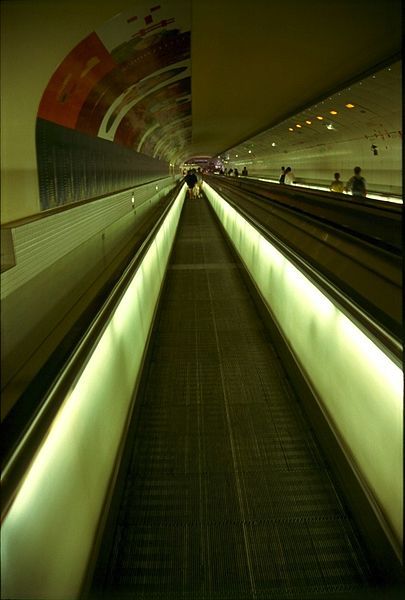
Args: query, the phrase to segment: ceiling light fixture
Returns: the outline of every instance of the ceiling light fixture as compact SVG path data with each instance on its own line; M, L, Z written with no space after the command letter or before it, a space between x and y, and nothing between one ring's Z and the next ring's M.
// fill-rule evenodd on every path
M332 111L331 109L330 114L335 115L339 114L336 112L338 111L333 110Z
M320 116L315 117L319 120L323 120L323 118L324 117Z
M350 109L355 107L354 106L354 105L350 103L347 103L345 106L345 107Z
M294 129L290 127L289 126L289 131L294 131Z
M307 123L305 124L311 125L312 123L312 121L308 120L304 121Z

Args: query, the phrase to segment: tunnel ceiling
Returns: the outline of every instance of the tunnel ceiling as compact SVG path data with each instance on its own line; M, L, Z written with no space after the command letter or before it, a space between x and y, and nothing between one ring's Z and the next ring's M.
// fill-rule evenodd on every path
M266 165L287 161L290 153L305 155L305 160L318 159L333 148L334 155L342 157L345 153L341 146L350 139L350 144L353 148L357 140L362 139L362 148L368 148L369 155L377 156L381 151L384 155L391 149L395 158L400 162L402 143L402 61L398 61L386 66L336 92L299 112L295 112L293 116L224 152L220 155L226 166L256 168Z
M234 0L137 0L133 7L117 14L121 2L111 1L111 19L97 28L78 44L58 67L45 90L38 112L39 117L88 134L101 137L175 164L197 155L217 155L262 131L270 128L395 56L399 56L401 44L401 0L339 0L333 4L324 0L252 0L248 1Z

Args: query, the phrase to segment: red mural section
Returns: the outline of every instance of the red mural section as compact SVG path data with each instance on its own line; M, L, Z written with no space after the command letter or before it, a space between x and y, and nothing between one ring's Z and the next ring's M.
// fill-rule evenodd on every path
M129 42L131 53L128 48L124 54L122 47L117 53L113 53L114 57L125 60L119 63L119 67L105 76L91 91L82 108L78 122L78 128L82 131L97 136L103 120L110 107L130 88L132 98L125 99L128 106L137 94L141 95L145 93L145 88L158 85L160 79L168 78L166 74L156 75L154 79L150 80L150 76L163 69L189 58L190 52L190 33L181 34L176 31L169 34L157 34L148 39L148 45L144 44L138 48Z
M120 101L116 104L105 125L107 135L111 130L115 122L119 120L119 114L134 103L136 103L150 92L156 87L179 75L184 74L186 67L169 69L157 75L148 77L134 85L129 87L127 93L124 93Z
M187 78L161 88L157 91L148 95L141 101L136 104L121 121L115 136L116 141L123 144L137 149L143 136L153 128L163 126L168 123L185 118L190 112L190 103L177 105L176 98L185 96L190 94L191 80Z
M191 143L191 130L192 126L191 117L191 103L187 101L182 102L178 100L176 106L169 105L165 107L161 106L158 110L157 120L160 125L145 136L142 142L140 149L144 154L154 155L158 152L165 154L164 148L170 148L173 155L173 160L181 160L183 147Z
M190 138L191 125L190 32L185 25L184 10L178 20L161 4L150 7L144 2L137 15L121 14L87 37L74 48L60 65L50 80L40 103L38 117L92 136L97 136L130 148L172 162L176 157L180 160L181 150ZM163 144L160 136L166 134L169 125L173 125L172 136Z
M73 129L76 128L80 112L90 92L106 74L116 68L118 65L94 32L75 47L63 61L50 80L41 100L38 112L38 117Z

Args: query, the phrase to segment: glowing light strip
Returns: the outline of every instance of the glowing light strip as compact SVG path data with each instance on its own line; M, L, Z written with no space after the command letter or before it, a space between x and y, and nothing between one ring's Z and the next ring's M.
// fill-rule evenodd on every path
M206 183L204 188L209 200L267 304L292 351L315 390L322 407L344 448L349 449L349 459L354 466L385 519L395 550L400 554L402 548L403 524L403 375L402 370L335 305L282 254Z

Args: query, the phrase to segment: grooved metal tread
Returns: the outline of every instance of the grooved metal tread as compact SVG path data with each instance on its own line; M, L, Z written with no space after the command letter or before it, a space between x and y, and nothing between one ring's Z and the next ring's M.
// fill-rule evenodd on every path
M105 598L218 600L228 599L347 598L372 589L372 575L353 526L335 488L326 465L256 309L206 200L186 199L154 331L143 396L138 398L139 416L107 570L103 575L104 585L98 596Z

